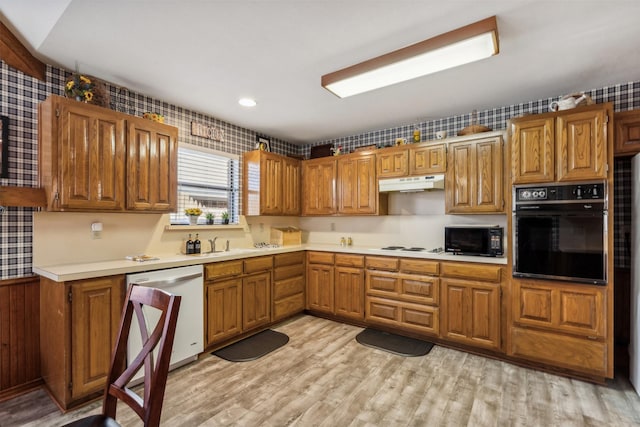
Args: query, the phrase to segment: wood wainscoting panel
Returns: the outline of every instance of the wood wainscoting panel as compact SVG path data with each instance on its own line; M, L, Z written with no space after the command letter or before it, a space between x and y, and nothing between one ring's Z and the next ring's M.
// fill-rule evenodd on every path
M7 390L24 388L30 384L39 383L41 376L40 370L39 327L39 309L40 305L39 294L39 277L34 277L0 281L0 398L4 395Z

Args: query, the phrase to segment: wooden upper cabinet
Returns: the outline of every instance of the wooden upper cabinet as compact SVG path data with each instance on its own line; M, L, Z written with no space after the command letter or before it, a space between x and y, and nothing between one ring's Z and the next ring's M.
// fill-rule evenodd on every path
M178 132L177 128L148 120L134 117L128 119L127 190L127 209L131 210L153 212L171 212L176 210L177 204L177 146Z
M606 125L608 116L605 110L597 110L571 113L558 116L556 124L556 149L557 177L558 181L576 181L588 179L607 179L607 138Z
M336 191L337 167L335 158L322 158L305 161L302 164L303 189L302 202L302 215L330 215L336 213Z
M39 105L39 167L40 185L45 188L49 210L96 210L115 211L124 209L125 187L125 121L123 116L113 111L56 96L52 96Z
M378 150L376 154L377 162L377 174L378 178L391 178L439 173L445 173L446 169L446 145L443 143L420 143L407 146L394 147Z
M614 154L617 156L625 156L634 154L640 152L640 110L632 110L623 112L615 113L615 143Z
M268 152L257 150L243 154L243 215L300 215L300 160Z
M612 103L606 103L557 112L522 117L510 120L511 174L513 184L539 183L559 181L578 181L596 179L606 179L608 174L608 158L611 148L611 125L609 119L612 115Z
M301 163L299 160L285 157L283 161L282 209L282 214L297 216L301 214L301 201L300 197L301 189Z
M555 163L554 156L554 120L550 118L529 120L522 122L515 122L511 124L511 129L512 183L517 184L524 183L551 182L555 179L554 168Z
M503 211L502 153L503 147L501 137L491 137L482 139L450 143L448 152L445 192L446 213L495 213Z
M39 168L40 184L47 194L47 210L62 211L95 211L118 212L126 211L167 212L175 210L177 199L177 128L138 118L100 107L53 95L39 105Z
M353 154L355 155L342 156L337 160L338 206L338 212L342 214L376 214L378 209L377 203L378 199L376 172L376 158L374 154L363 155Z
M436 173L446 173L446 147L444 143L439 144L432 144L426 145L422 144L419 146L411 147L409 151L410 158L409 161L409 175L420 175Z
M377 168L377 174L378 178L391 178L407 176L409 173L409 149L406 147L398 147L394 148L390 148L382 150L376 154Z

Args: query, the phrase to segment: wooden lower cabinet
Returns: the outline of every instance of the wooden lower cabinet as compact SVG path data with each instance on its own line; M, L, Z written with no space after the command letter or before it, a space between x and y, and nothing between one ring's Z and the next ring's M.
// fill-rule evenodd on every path
M441 279L442 287L442 337L475 346L496 349L500 348L500 285L453 279Z
M305 306L305 251L280 254L274 256L273 284L273 293L272 318L274 322L304 311Z
M364 297L364 272L362 268L335 266L335 313L337 316L351 318L358 320L363 320L365 316Z
M206 343L207 346L224 340L239 334L242 332L242 279L231 279L220 282L206 285Z
M486 265L476 265L465 263L441 263L441 328L442 338L478 347L496 350L501 349L501 290L500 285L502 268L498 266Z
M606 337L606 291L604 287L538 280L512 279L512 313L513 323L510 329L509 355L568 369L590 375L609 377L613 374L611 366L612 351Z
M307 302L306 307L308 310L326 313L333 314L334 310L334 254L326 252L307 252L307 268L306 275L307 281L306 285L307 295Z
M435 276L439 270L439 262L425 260L371 257L367 257L366 286L366 300L365 321L384 324L403 330L438 336L440 331L439 299L439 278Z
M40 293L41 315L41 368L43 378L52 396L64 410L92 397L103 390L110 365L111 353L115 343L122 311L125 285L123 275L65 282L56 282L46 278L41 278Z
M273 262L273 256L262 256L237 260L212 263L204 265L205 275L205 298L206 312L205 326L206 346L213 346L243 333L271 323L271 278Z
M242 314L243 318L242 327L243 331L247 331L269 323L271 320L271 288L270 271L245 277L243 280L242 295Z

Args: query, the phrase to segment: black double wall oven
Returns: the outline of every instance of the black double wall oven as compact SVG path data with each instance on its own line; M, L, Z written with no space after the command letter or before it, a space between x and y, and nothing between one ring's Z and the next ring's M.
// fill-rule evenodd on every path
M607 284L607 187L604 181L569 184L551 184L539 186L525 185L513 186L513 276L559 280L563 281L603 285Z

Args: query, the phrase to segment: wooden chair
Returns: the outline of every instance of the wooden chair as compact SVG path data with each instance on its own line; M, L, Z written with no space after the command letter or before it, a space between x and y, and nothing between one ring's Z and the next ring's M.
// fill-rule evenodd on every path
M71 423L66 426L79 427L87 426L96 427L102 426L115 427L120 425L115 421L117 401L120 400L129 406L142 419L145 427L159 426L165 389L181 297L153 288L132 284L127 293L116 344L112 357L104 397L102 414L89 416ZM130 365L126 367L127 357L127 345L132 319L134 312L139 323L143 347ZM149 336L142 310L143 305L153 307L162 312L154 329ZM143 398L128 388L128 384L144 363L144 385ZM157 346L157 360L154 365L154 350Z

